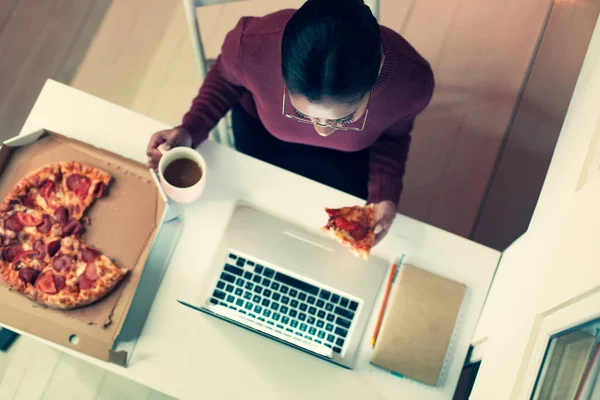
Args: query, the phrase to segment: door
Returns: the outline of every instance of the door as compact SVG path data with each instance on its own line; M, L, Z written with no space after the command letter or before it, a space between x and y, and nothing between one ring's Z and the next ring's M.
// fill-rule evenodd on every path
M600 156L600 29L597 23L583 66L529 230L504 252L489 298L480 321L484 326L488 337L480 369L470 399L530 399L551 340L558 333L569 330L600 317L600 167L597 161ZM573 3L584 4L587 0L561 0L556 3Z

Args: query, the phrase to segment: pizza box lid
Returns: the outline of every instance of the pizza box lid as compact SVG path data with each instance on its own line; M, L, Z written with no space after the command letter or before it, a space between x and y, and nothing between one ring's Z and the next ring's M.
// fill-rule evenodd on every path
M21 294L10 290L7 284L0 279L0 323L18 330L99 359L125 366L133 348L136 335L140 332L178 236L179 221L176 209L170 207L154 173L142 164L107 151L53 132L42 130L7 140L0 149L0 202L23 176L39 167L53 162L74 160L100 168L111 174L113 178L105 196L97 200L86 213L91 221L83 236L84 240L96 247L120 266L125 267L130 271L124 280L107 296L94 304L75 310L55 310L36 304ZM172 243L161 243L159 254L151 249L160 240L162 228L170 230L169 235ZM143 293L136 293L146 267L153 269L145 279ZM130 308L136 311L128 317ZM174 231L173 222L177 223Z

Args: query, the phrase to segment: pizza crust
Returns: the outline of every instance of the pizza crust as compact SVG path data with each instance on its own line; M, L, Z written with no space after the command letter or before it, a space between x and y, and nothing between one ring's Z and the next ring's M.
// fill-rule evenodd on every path
M370 252L365 249L362 249L355 247L355 243L352 241L347 239L343 232L332 229L328 229L322 228L324 232L329 234L329 236L333 238L339 243L345 247L355 256L363 259L368 260Z

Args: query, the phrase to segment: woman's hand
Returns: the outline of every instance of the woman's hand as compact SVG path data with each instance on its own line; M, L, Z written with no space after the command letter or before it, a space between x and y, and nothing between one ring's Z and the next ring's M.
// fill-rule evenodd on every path
M376 221L375 230L375 241L374 245L378 244L387 234L396 216L397 212L397 208L395 204L391 201L384 201L374 204L375 217Z
M152 135L148 145L146 153L148 157L147 163L150 168L156 170L162 155L161 149L167 151L175 147L191 147L192 143L192 136L188 131L182 128L176 128L167 130L160 131Z

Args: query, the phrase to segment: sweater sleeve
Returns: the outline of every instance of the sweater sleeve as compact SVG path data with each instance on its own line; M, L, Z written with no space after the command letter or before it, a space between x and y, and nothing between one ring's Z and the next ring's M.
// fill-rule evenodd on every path
M181 127L187 129L192 135L194 148L208 138L210 132L216 125L240 99L245 90L243 86L243 80L239 66L239 61L242 35L247 22L247 18L242 18L234 29L229 32L222 46L221 53L208 73L198 93L194 99L188 112L184 115Z
M370 148L368 192L369 196L368 203L374 203L389 200L395 204L399 203L400 198L403 187L403 178L411 140L411 133L415 119L427 106L432 98L434 86L433 73L429 69L424 82L422 93L415 101L413 105L414 112L398 121L386 130L382 135Z

